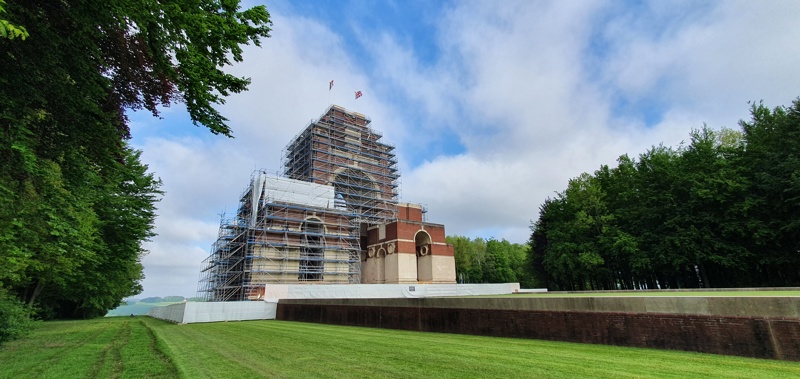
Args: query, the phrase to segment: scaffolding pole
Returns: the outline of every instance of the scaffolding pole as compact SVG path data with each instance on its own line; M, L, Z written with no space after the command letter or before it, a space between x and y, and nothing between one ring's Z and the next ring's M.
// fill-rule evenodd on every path
M367 225L380 224L397 218L400 176L393 145L382 142L382 135L370 127L371 120L362 114L332 104L318 120L314 120L284 148L282 156L283 177L270 176L264 171L253 172L250 185L239 198L239 207L233 219L221 218L219 236L212 246L211 253L203 262L198 285L198 295L210 301L254 300L263 294L264 285L272 283L360 283L363 228Z
M359 223L378 224L395 218L397 201L399 193L399 173L393 145L381 142L382 135L369 126L371 120L359 113L349 111L333 104L318 120L314 120L284 148L283 159L284 175L288 178L333 185L340 200L350 210L359 215Z
M203 261L197 295L210 301L256 300L263 294L264 285L272 283L288 284L295 283L360 283L360 261L359 230L355 215L336 203L332 191L315 184L271 177L264 180L265 172L256 172L251 178L251 184L240 197L240 204L235 218L228 220L222 218L217 241L212 246L212 254Z

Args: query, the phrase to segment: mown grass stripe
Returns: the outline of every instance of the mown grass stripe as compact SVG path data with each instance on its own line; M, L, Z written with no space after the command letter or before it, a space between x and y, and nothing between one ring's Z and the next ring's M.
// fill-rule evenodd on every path
M25 377L48 378L83 377L88 376L107 344L112 341L116 332L115 323L110 324L106 323L75 321L41 323L31 337L8 345L13 345L17 342L23 343L24 349L17 352L21 354L9 357L5 354L6 346L0 351L0 377L4 378Z
M530 340L442 334L271 321L179 326L181 333L188 336L185 329L192 329L210 339L216 335L228 341L232 335L247 337L226 345L226 356L259 369L265 377L431 377L447 378L524 376L547 377L650 377L654 378L683 377L794 377L800 374L800 367L795 363L657 350ZM204 365L199 361L191 361L194 368L198 370ZM169 325L158 333L173 333ZM255 339L268 350L258 350ZM252 351L263 351L255 356Z
M162 365L163 376L170 377L177 376L178 372L177 368L171 358L164 350L163 344L150 327L142 320L137 324L146 330L149 351L159 359ZM150 377L155 377L151 375Z
M520 339L432 333L287 322L277 320L183 325L177 325L153 319L120 317L86 321L45 323L26 339L13 342L0 349L0 378L120 377L125 378L415 378L423 377L456 378L534 377L539 378L670 378L704 377L737 378L800 378L800 363L660 350ZM101 358L105 348L106 360ZM42 360L48 361L43 369Z
M124 322L116 326L117 332L113 339L109 341L101 351L98 358L92 367L87 377L90 378L118 378L122 373L122 361L121 357L120 346L126 344L130 336L131 331L128 322Z

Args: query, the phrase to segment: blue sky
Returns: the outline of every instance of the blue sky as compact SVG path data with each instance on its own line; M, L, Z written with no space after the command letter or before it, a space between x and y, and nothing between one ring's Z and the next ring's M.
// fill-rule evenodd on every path
M195 295L201 262L216 237L220 212L235 213L238 198L255 169L279 170L282 148L313 119L318 118L331 103L368 115L387 142L397 145L403 201L421 203L429 209L428 220L445 224L448 234L526 242L542 201L565 187L570 178L614 162L620 154L638 155L654 144L676 145L688 138L689 130L703 126L736 128L739 120L748 117L748 101L764 101L768 106L786 105L800 95L800 23L800 1L701 1L330 1L265 1L274 21L272 37L245 49L245 62L229 67L230 72L253 79L248 92L231 96L220 110L228 117L236 139L223 138L191 124L180 103L164 110L162 120L140 113L131 115L134 146L144 151L142 158L163 181L166 194L160 203L155 238L146 244L144 296ZM354 91L362 91L365 96L355 101Z

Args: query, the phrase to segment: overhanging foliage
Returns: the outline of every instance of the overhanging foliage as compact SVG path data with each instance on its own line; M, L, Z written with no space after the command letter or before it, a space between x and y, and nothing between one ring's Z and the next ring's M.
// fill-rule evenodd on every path
M229 94L245 90L250 80L225 73L225 67L242 59L242 46L269 36L271 22L264 6L241 10L238 0L59 0L8 0L0 5L5 33L0 41L0 178L0 285L46 318L69 318L101 316L124 298L141 292L143 241L151 237L160 183L140 160L140 152L128 147L129 129L125 112L130 109L145 109L157 116L159 107L183 101L193 121L216 134L232 135L226 120L215 108Z

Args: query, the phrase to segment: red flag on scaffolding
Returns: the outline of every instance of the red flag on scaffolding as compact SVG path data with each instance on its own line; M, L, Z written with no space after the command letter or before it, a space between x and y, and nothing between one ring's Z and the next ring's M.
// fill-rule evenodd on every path
M357 99L361 97L362 96L362 92L360 91L356 91L355 94L355 99Z
M331 90L334 84L334 80L331 80L329 84L329 90Z

